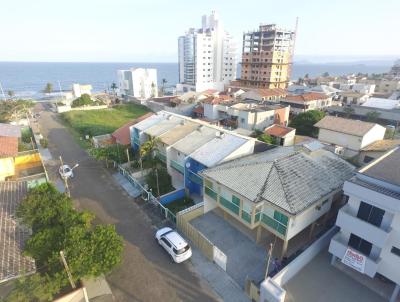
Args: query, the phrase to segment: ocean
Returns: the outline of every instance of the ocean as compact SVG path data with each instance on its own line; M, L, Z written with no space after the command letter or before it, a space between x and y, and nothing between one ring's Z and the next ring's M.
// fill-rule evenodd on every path
M141 67L157 69L159 85L164 77L167 81L167 86L174 86L178 81L178 63L44 63L22 62L0 62L0 83L6 95L9 90L15 92L15 97L24 98L39 98L43 97L42 91L47 83L53 83L53 90L71 90L72 83L91 84L94 92L98 92L110 89L111 83L116 81L116 71L120 69L125 69ZM292 79L296 79L303 76L308 73L310 77L318 76L327 71L331 75L339 75L362 72L363 73L380 73L388 71L391 65L377 65L342 63L323 64L293 63ZM1 91L0 92L0 98L2 98Z

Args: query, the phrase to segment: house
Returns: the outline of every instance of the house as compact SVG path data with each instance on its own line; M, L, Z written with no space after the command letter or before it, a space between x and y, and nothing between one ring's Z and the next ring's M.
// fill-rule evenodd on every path
M318 86L314 86L309 89L308 92L314 92L324 94L329 96L333 98L337 96L341 91L342 90L326 85L316 85Z
M272 126L267 127L264 131L264 132L272 137L276 140L276 144L282 146L290 146L294 144L295 138L296 129L277 124L273 124Z
M382 155L390 150L394 149L395 147L400 146L400 139L382 139L384 140L379 140L365 147L360 150L359 163L359 164L364 165L369 163L375 159L381 157Z
M394 109L400 109L400 100L381 98L372 97L362 104L362 106L367 107L375 108L380 109L385 109L389 110Z
M193 193L202 196L203 192L202 187L203 185L202 176L198 174L203 170L224 162L250 154L254 153L255 139L228 132L218 131L214 133L214 138L200 147L188 156L185 161L185 187L190 194Z
M0 240L0 283L35 273L36 269L35 262L31 257L24 255L23 250L23 246L30 236L30 230L22 225L20 223L16 217L16 211L18 206L26 196L28 189L28 185L26 181L0 181L0 235L1 233Z
M348 158L358 155L361 149L375 142L384 138L386 128L380 125L373 123L354 120L331 116L326 116L313 126L319 128L318 140L328 145L328 147L334 152Z
M339 88L340 90L357 92L362 94L371 95L374 93L375 89L375 84L363 83L345 84L343 83L339 85Z
M354 278L364 279L369 278L379 279L386 278L385 285L393 290L390 302L398 301L397 297L400 289L400 172L400 148L398 147L383 155L363 168L344 184L344 194L349 197L347 204L340 209L335 224L341 229L330 241L329 251L332 255L332 264L340 262L346 266L343 270L349 270ZM369 286L374 286L374 282L368 281Z
M287 93L287 90L282 88L274 88L266 89L260 88L258 89L247 89L247 91L241 94L239 97L242 100L247 99L251 99L259 101L278 101L282 98L286 97Z
M224 217L228 215L239 230L243 229L257 242L266 247L263 237L273 234L282 243L281 257L287 256L288 243L304 230L311 234L316 224L326 222L333 204L341 202L341 192L343 183L353 175L353 166L326 150L318 150L314 152L296 151L291 147L279 147L262 153L247 156L218 165L212 168L206 169L200 173L203 177L204 203L204 211L207 212L218 208L224 212Z
M311 110L323 110L328 107L332 105L332 98L324 94L312 92L308 92L301 95L289 95L285 98L280 101L280 103L285 105L289 105L291 114L297 114L305 112Z
M0 181L4 181L6 178L11 177L15 174L15 170L14 159L18 154L18 149L19 139L21 136L21 131L19 126L17 126L6 124L0 124Z
M339 93L339 98L343 104L348 105L361 105L363 104L369 99L369 95L367 94L351 91L343 91Z
M118 94L123 97L127 98L132 97L141 100L146 100L158 96L157 79L157 69L136 68L132 68L128 70L117 70L117 76L118 80L117 82L118 90Z
M125 145L129 145L131 144L130 133L130 127L144 120L153 115L153 113L147 113L142 116L138 118L127 123L113 132L111 135L113 142L118 144Z
M93 88L92 89L92 85L85 85L77 84L73 84L72 87L72 92L73 98L77 98L83 96L81 95L86 94L90 96L92 94L91 92Z

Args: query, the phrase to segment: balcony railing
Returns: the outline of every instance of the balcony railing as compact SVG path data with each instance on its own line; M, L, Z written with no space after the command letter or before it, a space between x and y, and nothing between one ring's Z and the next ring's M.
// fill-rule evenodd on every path
M157 153L156 151L156 157L160 160L164 162L166 162L166 155L158 151Z
M345 205L339 212L336 224L345 230L350 231L356 235L362 238L368 239L368 241L377 246L381 248L385 246L385 244L389 237L391 229L390 227L386 230L381 227L378 227L370 223L359 218L353 214L349 205Z
M215 191L210 188L206 186L205 187L205 194L207 195L216 201L217 201L218 197L218 195Z
M177 171L182 174L184 174L184 167L177 162L178 161L172 160L171 160L170 164L172 168L173 168Z
M240 208L236 205L230 201L226 199L221 196L219 198L220 204L232 212L237 215L239 215Z
M262 214L262 222L267 226L275 230L279 233L284 236L286 235L287 227L282 224L274 219L264 214Z
M251 214L248 213L243 210L242 211L241 216L243 220L249 223L250 225L251 223L251 216L252 218Z
M189 179L193 182L201 186L203 185L203 179L201 177L189 170Z

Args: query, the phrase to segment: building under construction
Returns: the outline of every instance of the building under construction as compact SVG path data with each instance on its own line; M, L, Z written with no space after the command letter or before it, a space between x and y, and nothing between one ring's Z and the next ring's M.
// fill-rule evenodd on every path
M241 85L250 87L271 88L287 88L290 77L296 31L279 28L273 23L268 25L260 25L259 29L251 32L247 32L243 34L243 43L241 77Z

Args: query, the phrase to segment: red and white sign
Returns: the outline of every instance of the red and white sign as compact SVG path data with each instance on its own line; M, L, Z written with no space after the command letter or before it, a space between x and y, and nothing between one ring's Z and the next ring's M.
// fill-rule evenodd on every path
M350 248L347 248L346 252L343 258L342 259L342 263L362 273L364 273L366 258L366 256L361 254L358 252Z

